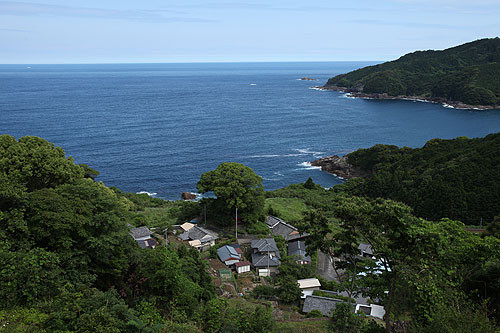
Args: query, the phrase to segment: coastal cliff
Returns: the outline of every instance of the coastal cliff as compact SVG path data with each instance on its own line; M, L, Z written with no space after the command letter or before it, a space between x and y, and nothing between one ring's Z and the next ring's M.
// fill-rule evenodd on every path
M440 51L419 51L407 54L396 60L366 67L330 78L324 86L318 88L328 90L335 90L349 93L353 97L372 99L392 99L415 100L444 104L449 107L468 109L500 109L500 37L489 39L482 39Z
M344 156L340 157L338 155L334 155L329 157L321 158L312 162L311 161L311 165L321 167L321 170L335 175L342 178L349 179L357 177L365 177L370 175L370 173L362 170L350 164L348 160L348 156Z

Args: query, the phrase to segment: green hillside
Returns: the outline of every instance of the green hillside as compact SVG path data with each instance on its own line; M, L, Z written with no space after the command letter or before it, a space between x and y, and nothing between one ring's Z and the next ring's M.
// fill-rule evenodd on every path
M349 163L364 170L371 171L372 175L364 179L353 179L345 184L351 194L372 197L381 197L403 202L414 208L416 215L431 219L446 217L460 220L467 224L479 225L482 220L487 223L500 213L500 132L483 138L471 139L461 137L451 140L432 139L424 147L416 149L386 145L376 145L368 149L360 149L348 155Z
M417 51L403 56L397 60L366 67L330 78L324 87L341 87L364 93L386 93L391 96L419 96L427 98L442 98L452 101L457 101L471 105L500 105L500 37L490 39L482 39L441 51Z

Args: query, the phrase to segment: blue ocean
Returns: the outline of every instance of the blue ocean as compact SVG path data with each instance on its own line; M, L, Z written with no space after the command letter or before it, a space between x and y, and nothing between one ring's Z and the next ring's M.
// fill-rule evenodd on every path
M177 200L184 191L196 192L196 184L202 173L213 169L222 162L235 161L249 166L262 177L265 188L269 190L304 181L309 177L324 187L330 187L343 181L310 166L309 162L321 157L336 154L341 155L379 143L413 147L419 147L432 138L477 137L500 131L500 111L475 111L448 109L436 104L407 101L383 101L352 99L338 92L311 89L324 84L329 77L371 64L356 62L323 62L315 63L138 64L68 65L0 65L0 133L12 135L17 138L28 135L40 136L61 147L79 163L85 163L101 173L97 180L130 192L147 192L157 197ZM314 81L299 81L305 76L318 79Z

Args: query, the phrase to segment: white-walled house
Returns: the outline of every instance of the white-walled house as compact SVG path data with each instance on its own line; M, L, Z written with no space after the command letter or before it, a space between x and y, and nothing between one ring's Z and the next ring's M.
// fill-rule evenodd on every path
M239 274L243 273L248 272L250 271L250 267L251 263L248 261L239 261L241 262L237 262L234 264L237 272Z
M321 285L320 281L316 278L310 278L306 279L302 279L297 281L299 285L299 287L302 291L302 295L301 298L305 299L307 295L308 296L312 295L314 290L319 290L321 286Z

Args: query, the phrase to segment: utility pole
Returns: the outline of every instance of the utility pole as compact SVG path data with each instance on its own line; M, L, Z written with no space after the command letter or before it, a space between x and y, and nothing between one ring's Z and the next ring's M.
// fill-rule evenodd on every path
M204 209L204 219L205 227L207 222L206 219L206 204L205 202Z
M270 254L269 252L270 250L268 245L268 253L267 268L267 273L269 277L270 275L269 265L270 263Z
M235 220L236 226L236 239L238 239L238 210L236 206L236 216Z

